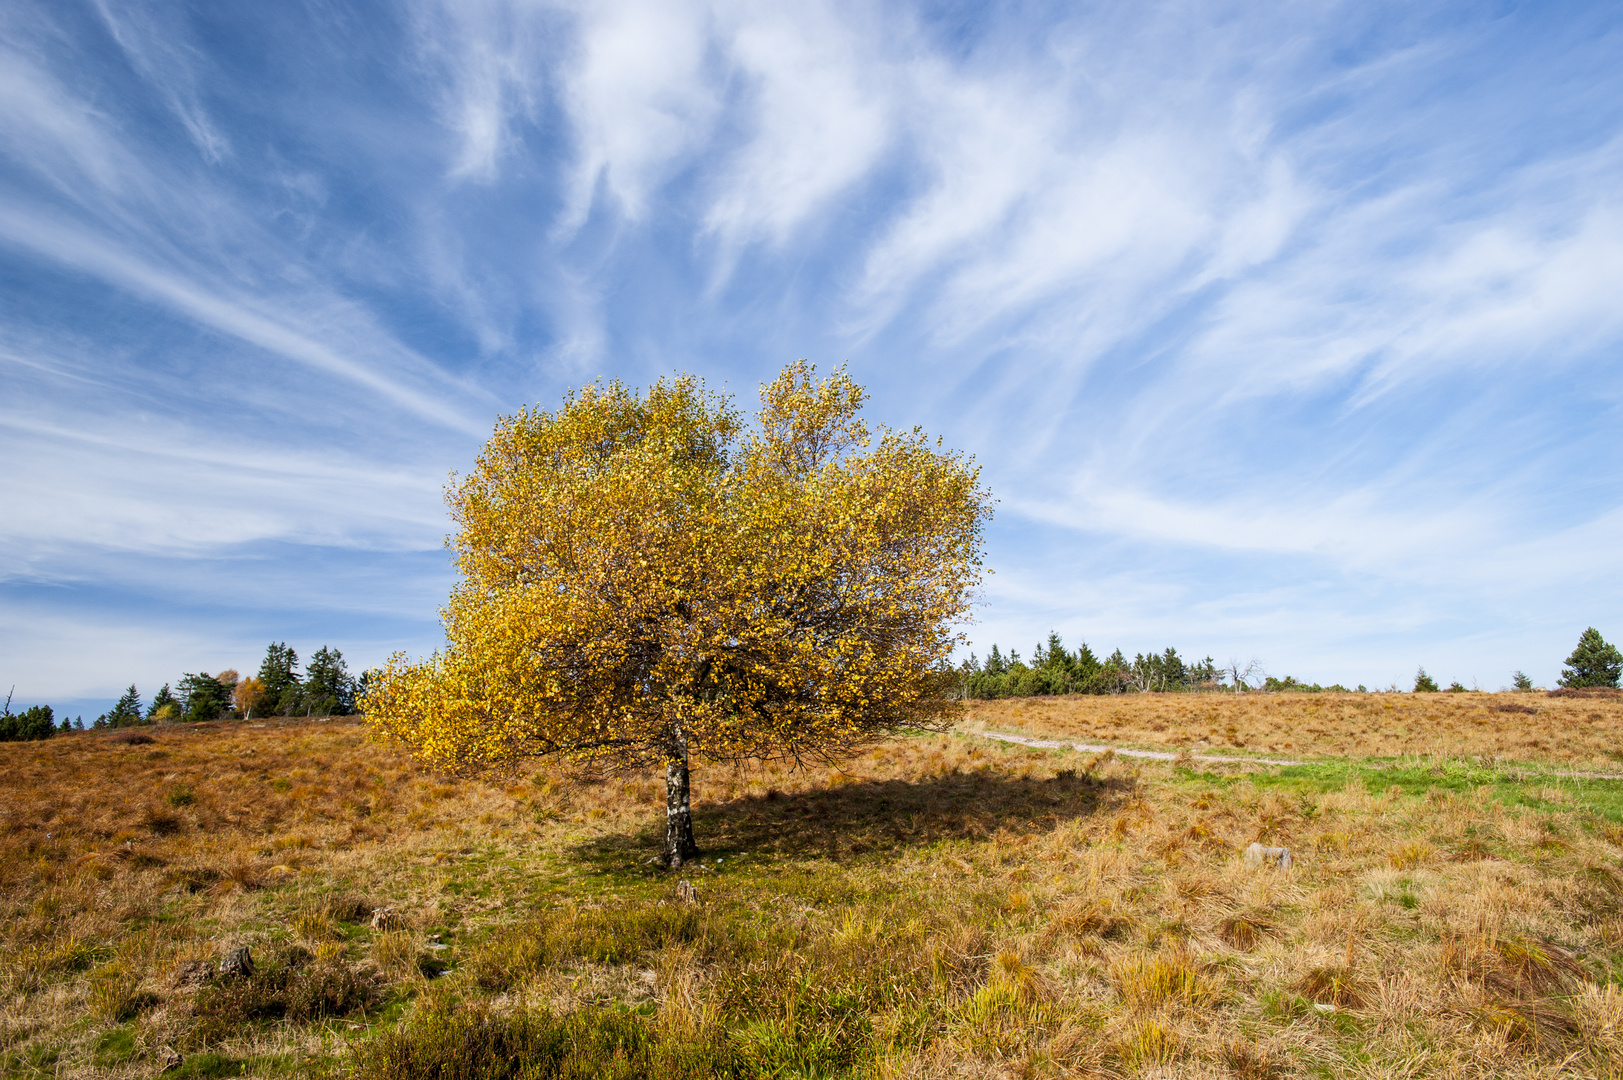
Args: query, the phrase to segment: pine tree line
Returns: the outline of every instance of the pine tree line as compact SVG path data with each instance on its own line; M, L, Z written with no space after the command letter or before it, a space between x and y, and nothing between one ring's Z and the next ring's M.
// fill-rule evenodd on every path
M967 699L983 699L1088 693L1240 691L1254 689L1271 692L1352 692L1338 683L1326 686L1264 675L1256 665L1216 667L1211 656L1197 662L1186 661L1170 646L1161 653L1138 654L1129 662L1119 648L1101 660L1085 642L1073 651L1065 649L1059 634L1051 632L1045 644L1037 644L1028 663L1014 649L1004 654L996 643L983 661L974 653L958 667L960 694ZM1618 688L1623 678L1623 654L1592 627L1585 630L1572 654L1566 659L1559 685L1567 689ZM1413 693L1445 692L1422 667L1417 670ZM1518 669L1511 677L1515 691L1533 691L1532 679ZM1467 688L1456 680L1446 688L1446 692L1467 692Z
M0 714L0 742L11 741L30 741L48 738L59 731L72 730L70 722L64 718L60 729L56 727L53 711L50 706L32 706L20 713L11 712L12 693L8 693L4 707ZM82 719L78 725L82 729Z
M995 642L984 662L974 654L959 667L963 697L978 699L1073 694L1105 694L1131 692L1184 692L1225 689L1228 673L1217 668L1211 656L1199 661L1186 661L1172 646L1159 653L1137 654L1130 662L1119 648L1101 660L1084 641L1075 651L1066 649L1060 636L1051 632L1046 643L1035 646L1029 664L1013 649L1005 656Z
M113 707L94 721L94 728L114 728L178 721L194 722L262 716L325 716L353 714L358 694L364 689L365 675L358 679L350 675L340 650L324 646L312 655L301 675L297 652L284 642L270 644L257 674L244 677L231 668L212 675L207 672L185 673L172 688L167 682L144 708L136 686L132 684Z

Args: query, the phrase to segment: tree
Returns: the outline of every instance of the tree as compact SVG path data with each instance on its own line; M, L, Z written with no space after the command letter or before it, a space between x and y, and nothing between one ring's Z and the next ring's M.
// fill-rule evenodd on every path
M257 679L263 688L265 709L289 716L301 702L302 686L297 669L299 660L296 651L282 642L269 645L266 656L262 662Z
M1240 693L1251 688L1250 683L1265 678L1260 662L1257 658L1253 658L1243 665L1237 659L1231 658L1223 670L1223 676L1230 684L1233 692Z
M1567 688L1600 687L1617 688L1623 671L1623 653L1606 641L1595 628L1590 627L1583 632L1576 647L1565 663L1560 684Z
M692 760L828 760L899 730L944 727L960 706L948 698L956 678L944 662L964 637L949 629L969 608L981 571L981 538L991 505L971 461L931 443L921 430L871 432L857 416L867 395L842 369L825 380L800 361L762 389L757 427L749 432L732 405L689 376L659 381L642 396L613 381L570 394L556 413L529 409L501 419L472 472L447 490L460 578L444 611L446 650L416 664L393 656L361 703L372 723L436 767L464 773L548 754L588 770L666 767L665 863L674 868L695 855L688 787Z
M238 682L233 694L233 706L245 717L251 717L256 709L264 707L271 699L263 683L255 676L246 676Z
M1528 676L1520 670L1513 672L1513 686L1515 690L1524 692L1533 690L1534 686L1529 676Z
M171 720L179 716L181 709L181 704L174 696L168 683L164 683L160 691L156 693L147 709L146 718L148 722Z
M110 710L99 717L93 725L98 728L123 727L143 723L141 700L133 683Z
M228 689L217 676L203 672L196 674L186 673L178 684L180 698L185 702L184 717L189 722L213 721L218 719L231 708L231 697Z
M354 710L355 685L340 651L324 646L311 657L307 665L303 682L307 707L319 715L350 715Z
M1418 669L1413 689L1414 693L1427 692L1439 692L1439 686L1426 672L1422 665Z

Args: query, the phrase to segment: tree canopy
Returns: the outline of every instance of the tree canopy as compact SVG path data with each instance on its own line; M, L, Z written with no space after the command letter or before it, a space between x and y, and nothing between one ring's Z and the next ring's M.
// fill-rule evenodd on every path
M444 611L446 649L416 664L396 655L368 688L363 711L423 760L449 771L469 771L551 754L579 765L627 769L667 765L668 817L685 822L687 759L828 758L905 727L939 725L952 709L950 654L961 639L950 628L967 610L981 575L981 537L991 506L973 463L914 430L871 429L857 416L867 395L842 369L826 380L801 361L763 388L756 425L750 429L730 402L689 376L660 381L642 395L615 381L571 393L556 412L530 408L500 419L472 472L448 488L459 580ZM679 864L692 842L668 832L667 859Z
M307 708L317 715L348 715L354 711L356 687L341 651L324 646L313 654L306 667L303 688Z
M132 683L109 711L96 719L94 726L99 728L132 726L143 722L142 705L136 686Z
M1618 687L1623 670L1623 655L1617 647L1607 642L1595 628L1589 627L1582 634L1576 647L1565 663L1560 681L1562 686L1570 688L1595 687Z
M178 684L179 700L184 703L184 718L191 722L215 720L232 709L232 698L238 679L236 671L228 671L216 676L206 672L185 674Z
M32 706L20 713L11 713L9 698L2 712L0 710L0 741L26 741L50 738L57 731L52 708L48 706Z
M271 643L256 678L266 711L290 714L298 706L302 693L302 686L298 670L299 659L295 650L284 643Z

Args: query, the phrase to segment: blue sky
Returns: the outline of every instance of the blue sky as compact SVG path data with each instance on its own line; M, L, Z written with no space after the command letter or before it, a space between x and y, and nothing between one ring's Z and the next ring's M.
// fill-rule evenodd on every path
M133 680L145 696L187 670L255 669L268 641L341 648L354 668L434 647L450 577L441 486L469 464L496 416L604 375L639 383L686 369L748 401L785 361L845 362L872 391L874 419L923 427L978 458L999 501L975 643L1027 648L1050 629L1103 650L1177 648L1309 680L1408 686L1419 663L1440 679L1499 688L1517 667L1548 683L1586 625L1622 638L1623 10L1604 4L1021 4L350 3L214 4L10 0L0 11L0 677L28 703L93 715Z

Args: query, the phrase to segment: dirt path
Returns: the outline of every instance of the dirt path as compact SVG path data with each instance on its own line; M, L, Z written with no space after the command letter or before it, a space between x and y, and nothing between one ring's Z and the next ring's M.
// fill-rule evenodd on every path
M1059 740L1045 740L1017 734L988 731L968 732L967 733L995 740L1044 749L1071 749L1086 753L1098 753L1113 751L1117 756L1167 761L1175 761L1186 756L1175 752L1129 749L1102 744L1092 744ZM1188 754L1186 759L1212 763L1288 766L1308 764L1307 762L1288 759L1220 756L1216 755Z
M1082 743L1065 740L1047 740L1011 733L988 731L971 731L964 733L999 741L1046 749L1069 749L1086 753L1114 752L1117 756L1164 761L1190 760L1202 762L1235 765L1290 766L1321 764L1352 763L1342 759L1330 759L1314 762L1290 759L1253 757L1239 757L1131 749L1101 744ZM1549 772L1537 771L1537 775L1577 779L1600 780L1623 780L1623 774L1550 770ZM1359 762L1365 767L1375 769L1392 767L1388 765Z

